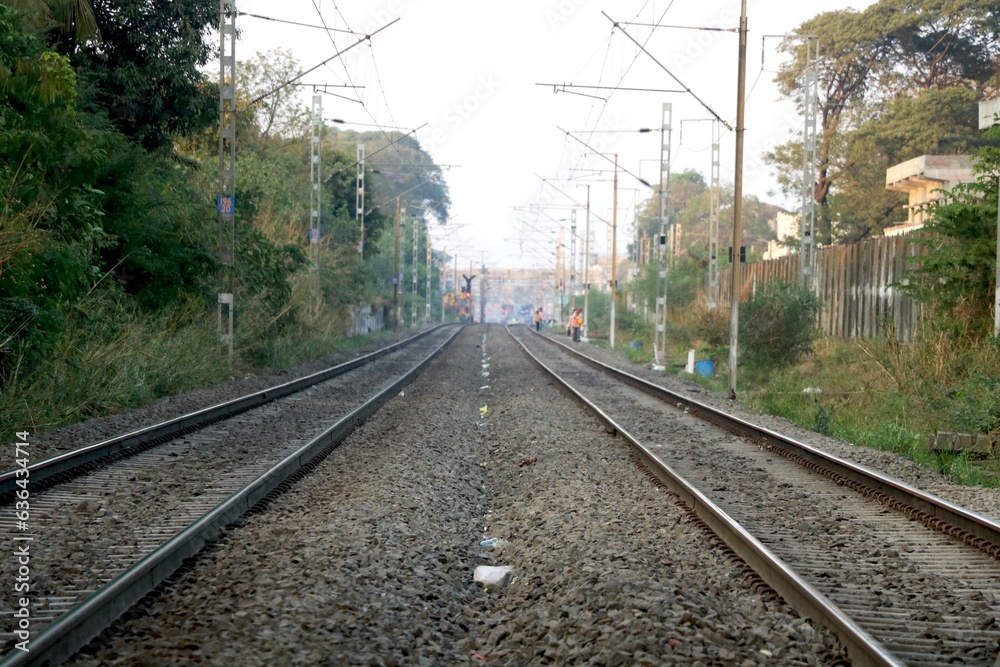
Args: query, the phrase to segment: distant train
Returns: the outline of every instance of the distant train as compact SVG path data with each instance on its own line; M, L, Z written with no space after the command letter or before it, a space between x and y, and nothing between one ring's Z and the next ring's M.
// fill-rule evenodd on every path
M470 292L457 291L444 294L442 301L442 307L445 315L444 319L447 321L461 321L472 322L472 301Z

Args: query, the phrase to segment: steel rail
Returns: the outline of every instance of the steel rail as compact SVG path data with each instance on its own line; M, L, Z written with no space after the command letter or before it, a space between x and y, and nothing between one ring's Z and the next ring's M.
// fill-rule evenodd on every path
M536 356L507 327L508 331L531 361L554 379L562 390L592 413L609 428L612 435L622 437L632 448L642 465L678 496L710 529L792 607L799 613L830 629L844 645L854 665L878 667L901 667L905 664L862 628L830 600L798 575L770 550L699 490L658 458L625 429ZM570 348L545 336L540 337L587 359ZM710 410L714 409L696 402L691 403ZM622 374L641 382L645 381L628 374Z
M590 366L611 375L652 396L686 409L693 415L793 459L814 470L832 477L856 490L877 498L884 503L993 556L1000 558L1000 522L859 464L835 456L810 445L729 414L682 394L665 388L591 358L567 345L531 330L536 336L571 353Z
M135 454L178 437L198 430L308 388L359 367L408 345L450 324L442 324L376 351L330 368L278 385L140 429L50 457L29 466L27 478L34 492L107 463ZM0 473L0 504L9 503L17 489L16 480L26 478L17 476L18 469Z
M388 387L345 416L322 433L211 510L160 547L60 617L29 641L30 652L11 652L0 661L0 667L18 667L58 664L72 656L135 604L181 567L185 560L196 555L208 544L218 538L223 529L273 494L282 492L315 466L359 425L413 380L464 328L460 327L419 363Z

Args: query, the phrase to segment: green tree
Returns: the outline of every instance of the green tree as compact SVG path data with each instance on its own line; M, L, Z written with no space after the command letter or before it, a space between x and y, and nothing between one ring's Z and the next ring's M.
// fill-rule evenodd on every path
M775 282L760 286L741 308L740 326L741 360L749 370L760 372L794 363L803 355L811 351L812 343L817 332L816 321L821 305L817 297L809 288L782 282Z
M100 41L100 31L90 3L86 0L5 0L5 4L23 11L27 20L29 28L45 29L50 27L58 32L62 38L67 39L78 45L91 41Z
M900 198L875 191L881 181L884 187L884 169L889 159L908 159L919 154L887 156L894 139L897 150L958 150L974 141L975 127L967 123L968 111L953 113L964 91L982 92L1000 50L996 38L999 30L1000 0L885 0L861 12L849 10L822 13L802 24L795 32L800 35L818 35L823 52L819 62L820 141L814 195L819 207L819 239L828 244L838 236L837 223L847 223L838 235L845 240L856 240L882 228L895 213ZM801 105L806 49L803 40L792 36L781 45L793 58L781 67L777 79L781 92ZM766 158L775 168L784 191L789 194L801 191L801 141L792 141L776 148ZM864 220L859 210L835 210L833 197L838 193L841 208L855 202L873 202L874 219ZM906 147L891 133L911 132L917 140ZM882 139L890 143L883 149Z
M919 265L908 272L905 287L935 315L933 323L948 330L965 331L982 338L992 331L992 305L995 289L998 189L1000 181L1000 147L981 147L974 166L976 181L954 186L949 201L931 206L929 222L916 234L917 240L925 246L927 253L919 258ZM1000 141L1000 127L995 126L986 132L989 138Z
M217 120L217 90L207 84L199 69L207 64L212 51L208 36L218 21L218 3L211 0L173 0L169 2L149 2L145 0L90 0L102 38L100 43L88 43L82 46L69 43L60 43L59 48L70 57L81 79L81 105L96 116L105 117L127 137L148 149L166 148L177 135L207 127Z
M301 68L290 50L277 49L266 53L258 53L248 61L241 61L238 65L238 104L249 106L251 101L260 98L251 108L256 121L252 134L240 133L241 141L263 139L273 136L289 139L302 137L308 132L311 112L298 101L300 88L294 85L284 85L301 73Z

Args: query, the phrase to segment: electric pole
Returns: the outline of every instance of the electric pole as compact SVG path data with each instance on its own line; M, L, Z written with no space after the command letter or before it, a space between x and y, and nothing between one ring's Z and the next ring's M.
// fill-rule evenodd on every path
M589 306L589 271L590 249L590 184L585 186L587 190L585 235L584 250L584 303L582 335L584 339L587 339Z
M321 220L321 194L322 190L321 157L322 131L323 124L322 113L322 96L313 94L312 101L312 122L310 171L311 177L310 202L310 225L309 238L315 273L314 298L315 317L319 317L322 301L321 260L321 240L322 235Z
M806 66L804 74L804 98L803 102L804 118L801 224L800 269L800 285L811 288L815 256L815 217L816 207L814 185L816 162L817 138L818 81L816 65L818 59L819 41L818 36L807 36L805 40L806 52Z
M729 399L736 400L738 344L740 269L740 257L742 214L742 201L745 103L747 27L747 1L742 0L741 8L738 67L738 103L737 107L734 194L733 217L733 261L731 271L730 302L729 391Z
M396 209L394 231L394 244L395 248L394 259L393 294L395 325L394 329L398 330L401 323L401 306L399 300L400 283L402 279L402 275L400 271L400 232L401 202L400 197L396 197Z
M360 238L358 246L358 250L362 260L364 257L365 233L364 213L365 199L365 189L364 180L366 149L364 144L358 144L357 149L356 194L356 221L360 230Z
M660 161L659 204L660 232L657 241L657 252L658 274L656 304L656 315L654 341L654 356L659 363L665 363L665 338L667 317L668 257L666 242L666 235L670 225L668 213L671 160L672 103L663 103L661 113L661 157Z
M220 290L217 296L217 318L221 341L227 346L229 358L233 355L234 333L234 293L235 219L236 63L235 54L236 32L235 22L237 14L234 0L220 0L220 30L219 177L219 192L217 201L218 217L218 250L221 269L218 279Z

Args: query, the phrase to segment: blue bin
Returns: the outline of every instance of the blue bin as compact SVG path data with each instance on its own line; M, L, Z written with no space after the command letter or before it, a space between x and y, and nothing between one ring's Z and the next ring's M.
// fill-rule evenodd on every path
M715 373L714 361L710 359L708 360L703 360L695 362L695 371L698 375L706 377L714 377Z

